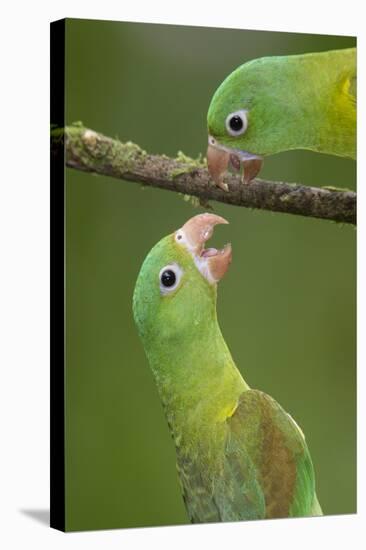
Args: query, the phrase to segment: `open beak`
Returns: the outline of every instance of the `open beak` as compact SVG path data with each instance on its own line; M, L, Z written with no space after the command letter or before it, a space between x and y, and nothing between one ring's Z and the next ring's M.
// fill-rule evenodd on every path
M216 283L221 280L228 269L232 258L232 250L230 244L226 244L223 249L209 248L205 248L205 243L212 237L214 226L218 224L228 224L227 220L219 216L209 213L197 215L187 221L182 228L175 232L175 238L177 242L186 247L193 257L196 265L203 276L212 284Z
M228 192L228 186L223 180L226 171L230 165L236 171L240 172L242 166L244 171L243 178L243 183L248 184L257 176L260 171L263 164L263 159L261 156L249 153L248 152L233 148L232 149L221 145L211 136L209 136L207 154L207 163L209 172L216 185L222 189Z

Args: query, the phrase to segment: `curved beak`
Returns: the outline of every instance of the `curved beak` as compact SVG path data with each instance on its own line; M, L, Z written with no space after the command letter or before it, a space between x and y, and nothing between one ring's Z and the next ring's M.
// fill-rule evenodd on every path
M225 191L228 191L228 188L227 184L223 182L223 177L228 167L229 162L230 158L230 153L224 150L218 148L214 146L209 143L206 154L207 160L207 165L209 173L216 185Z
M243 166L243 183L248 184L257 176L261 169L263 164L263 157L234 148L232 149L221 145L211 136L209 136L207 155L207 160L208 170L216 185L222 189L228 192L228 186L223 180L226 171L229 165L235 170L239 172Z
M211 283L217 283L224 275L228 269L232 259L232 250L230 244L225 245L223 249L209 248L204 247L205 243L211 238L214 228L217 224L228 224L228 221L221 217L214 214L206 213L195 216L187 221L182 228L175 232L175 239L191 253L197 267L203 276Z

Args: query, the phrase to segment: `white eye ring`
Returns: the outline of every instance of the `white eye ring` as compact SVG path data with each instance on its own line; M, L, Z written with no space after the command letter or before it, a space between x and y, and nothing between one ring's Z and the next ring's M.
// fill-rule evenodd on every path
M181 244L185 243L186 241L185 235L183 231L181 230L177 230L175 234L175 240Z
M231 136L238 136L244 133L248 126L248 119L246 110L239 110L228 115L225 123L227 131ZM231 119L235 119L234 121Z
M179 265L175 263L169 264L162 268L159 273L159 281L160 291L162 295L167 295L174 291L179 286L183 272L183 271Z

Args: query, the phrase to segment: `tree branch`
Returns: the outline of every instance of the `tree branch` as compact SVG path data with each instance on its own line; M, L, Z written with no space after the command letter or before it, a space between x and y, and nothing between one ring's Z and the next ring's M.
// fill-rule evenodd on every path
M200 159L194 160L180 153L175 160L164 155L149 155L137 145L130 142L124 143L87 129L80 122L62 129L53 130L52 137L53 151L57 150L57 144L62 143L65 135L66 165L75 169L92 172L198 197L201 204L206 207L208 199L234 205L325 219L345 223L356 224L356 192L334 188L321 188L255 179L248 185L244 185L238 175L227 174L225 181L229 184L229 192L224 191L214 185L208 173L205 160Z

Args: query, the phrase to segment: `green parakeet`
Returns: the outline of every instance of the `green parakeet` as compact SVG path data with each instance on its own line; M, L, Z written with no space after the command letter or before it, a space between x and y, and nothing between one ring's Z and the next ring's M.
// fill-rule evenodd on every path
M244 167L244 183L248 183L259 173L265 156L293 149L305 149L355 159L356 155L356 48L298 55L265 57L247 62L232 72L222 83L214 94L209 107L207 119L209 135L207 157L209 171L216 184L227 190L227 186L223 181L223 175L229 164L235 169L240 170L241 162Z
M228 269L232 255L231 244L226 245L222 250L204 247L216 224L229 223L221 217L211 214L202 214L192 218L179 229L156 244L147 256L138 275L133 298L133 314L159 392L176 449L177 465L184 501L191 522L212 522L317 515L322 514L316 495L313 465L302 431L274 399L260 391L249 387L236 367L219 327L216 311L217 284Z

